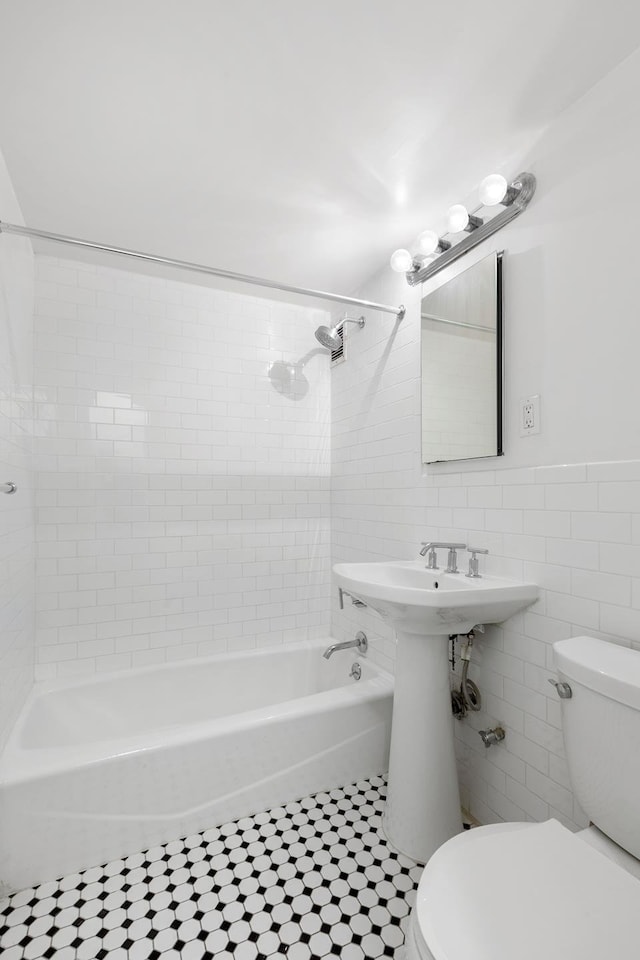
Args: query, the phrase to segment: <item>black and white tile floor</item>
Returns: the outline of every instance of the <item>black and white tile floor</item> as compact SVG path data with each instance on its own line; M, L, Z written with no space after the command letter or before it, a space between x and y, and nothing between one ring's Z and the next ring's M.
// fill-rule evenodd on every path
M3 960L228 960L316 960L333 957L350 960L393 956L401 945L422 868L389 848L380 829L385 783L381 777L323 793L98 867L15 894L0 903L0 954Z

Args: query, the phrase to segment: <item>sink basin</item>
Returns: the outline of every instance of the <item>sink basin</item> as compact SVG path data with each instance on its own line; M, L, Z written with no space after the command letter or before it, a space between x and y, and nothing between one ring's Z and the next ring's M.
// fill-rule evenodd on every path
M424 561L390 561L369 563L339 563L332 568L339 586L349 594L361 600L403 632L436 635L467 632L480 623L494 623L503 621L534 601L539 593L536 585L484 574L481 578L468 578L462 573L453 574L426 569Z
M465 634L478 624L501 622L532 603L539 593L536 585L488 575L477 578L427 569L424 560L336 564L333 569L339 587L391 622L396 629L397 645L388 788L383 824L388 840L397 850L424 864L439 846L462 829L455 755L447 641L450 634Z

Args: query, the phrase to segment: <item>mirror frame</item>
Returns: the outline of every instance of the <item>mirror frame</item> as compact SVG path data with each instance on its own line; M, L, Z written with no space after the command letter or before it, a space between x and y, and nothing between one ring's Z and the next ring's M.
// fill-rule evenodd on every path
M422 435L423 390L424 383L423 372L422 318L420 322L420 398L420 458L423 466L429 466L433 464L470 462L476 460L484 460L504 456L503 432L504 418L504 304L503 275L504 271L504 250L490 252L485 258L480 258L473 264L449 279L442 286L450 283L481 262L489 257L495 257L496 299L496 452L478 457L464 457L447 460L426 460L423 448ZM423 295L420 300L420 307L425 298Z

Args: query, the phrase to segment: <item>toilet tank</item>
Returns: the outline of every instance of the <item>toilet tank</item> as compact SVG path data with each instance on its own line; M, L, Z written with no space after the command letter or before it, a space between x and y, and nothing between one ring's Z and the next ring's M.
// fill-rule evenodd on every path
M599 829L634 856L640 859L640 652L590 637L577 637L554 643L554 658L560 680L570 684L572 697L561 700L563 731L570 776L576 798L589 818Z

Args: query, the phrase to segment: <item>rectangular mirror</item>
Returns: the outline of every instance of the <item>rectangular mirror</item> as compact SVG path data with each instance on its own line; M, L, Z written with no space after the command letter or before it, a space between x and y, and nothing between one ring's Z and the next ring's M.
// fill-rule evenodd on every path
M421 304L422 424L422 462L427 463L494 457L502 454L502 254L494 252L459 274L423 298Z

